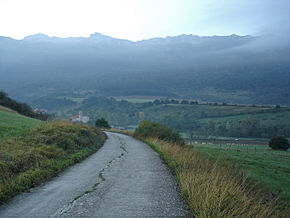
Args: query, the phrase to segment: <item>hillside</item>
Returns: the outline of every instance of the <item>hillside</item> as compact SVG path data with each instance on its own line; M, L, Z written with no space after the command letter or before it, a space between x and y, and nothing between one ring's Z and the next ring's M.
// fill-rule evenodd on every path
M31 129L37 126L42 124L42 121L21 115L10 109L2 106L0 106L0 140L4 137L8 137L23 136L27 134Z
M136 42L114 38L97 33L88 37L65 38L51 37L40 34L26 37L22 40L16 40L5 37L0 37L0 87L19 100L27 102L34 106L39 105L45 107L42 103L43 99L59 100L56 105L49 104L50 109L55 109L60 105L69 105L73 104L68 98L86 98L97 95L116 96L149 96L170 97L208 101L228 102L252 104L272 104L290 105L289 89L290 77L290 44L280 44L269 37L241 36L234 35L224 36L201 37L193 35L184 35L162 38L155 38Z
M87 99L73 99L75 104L69 107L61 107L54 111L60 117L68 117L78 114L81 110L85 115L89 116L92 123L97 119L104 117L113 126L117 126L126 127L130 129L134 128L139 125L142 120L149 120L153 122L158 122L173 128L176 130L187 134L187 137L223 136L232 137L270 138L276 135L283 135L290 138L290 107L246 105L231 105L223 103L202 103L194 101L180 101L172 99L168 99L149 101L142 103L131 102L124 100L117 100L113 98L99 97L92 97Z
M96 152L103 144L106 139L106 135L100 131L90 126L65 122L45 122L20 115L13 111L4 107L0 107L0 205L9 200L16 195L47 180L56 175L67 167L84 159L88 156Z
M44 113L41 112L41 113L34 112L31 107L27 104L25 103L21 103L15 100L10 98L5 92L1 91L0 92L0 106L5 107L10 110L12 110L18 112L18 113L28 117L35 118L41 120L47 120L49 116L48 114Z

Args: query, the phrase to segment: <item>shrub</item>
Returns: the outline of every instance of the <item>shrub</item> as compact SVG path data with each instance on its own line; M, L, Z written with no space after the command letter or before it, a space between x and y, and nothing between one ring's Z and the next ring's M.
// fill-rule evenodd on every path
M96 120L95 125L96 127L103 128L111 128L110 124L109 126L108 120L107 122L104 118L99 118L101 119Z
M275 150L285 150L289 149L290 146L288 141L285 137L281 136L275 136L277 137L273 137L269 142L269 147L270 147Z
M184 142L180 135L172 129L165 126L161 124L148 121L142 121L142 122L136 130L134 134L137 136L146 138L147 137L155 137L161 140L164 140L168 142L172 142L180 144L184 144Z

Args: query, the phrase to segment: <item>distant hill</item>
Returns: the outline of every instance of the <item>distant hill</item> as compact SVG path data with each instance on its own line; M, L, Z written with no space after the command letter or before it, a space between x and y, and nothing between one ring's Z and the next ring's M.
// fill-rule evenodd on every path
M208 101L254 104L273 104L290 105L290 44L271 39L267 37L240 36L234 35L224 36L201 37L193 35L184 35L162 38L156 38L134 42L127 40L117 39L97 33L89 37L59 38L39 34L26 37L22 40L17 40L7 37L0 37L0 87L19 100L38 105L42 105L43 99L63 99L71 97L85 98L98 95L115 96L153 96L170 97ZM73 103L66 99L67 104Z

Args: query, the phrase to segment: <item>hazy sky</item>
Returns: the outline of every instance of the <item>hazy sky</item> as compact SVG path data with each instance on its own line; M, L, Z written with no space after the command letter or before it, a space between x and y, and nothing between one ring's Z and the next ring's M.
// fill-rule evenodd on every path
M20 39L25 36L37 33L42 33L52 36L68 37L69 36L88 36L92 33L97 32L114 37L135 40L156 37L162 37L170 35L190 34L201 35L229 35L233 33L243 35L249 34L256 35L273 32L277 33L290 32L290 0L0 0L0 35Z

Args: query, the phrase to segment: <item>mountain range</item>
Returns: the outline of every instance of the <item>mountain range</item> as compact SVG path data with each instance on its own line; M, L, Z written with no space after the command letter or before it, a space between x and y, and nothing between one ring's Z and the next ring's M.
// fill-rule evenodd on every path
M18 100L28 102L35 106L39 100L43 101L43 98L52 98L75 97L85 98L98 95L113 96L151 96L190 99L215 102L224 102L248 104L273 104L290 105L290 43L280 43L266 36L240 36L236 35L222 36L206 36L184 35L161 38L156 38L134 42L129 40L119 39L96 33L86 37L72 37L66 38L52 37L42 34L28 36L21 40L17 40L7 37L0 37L0 89Z

